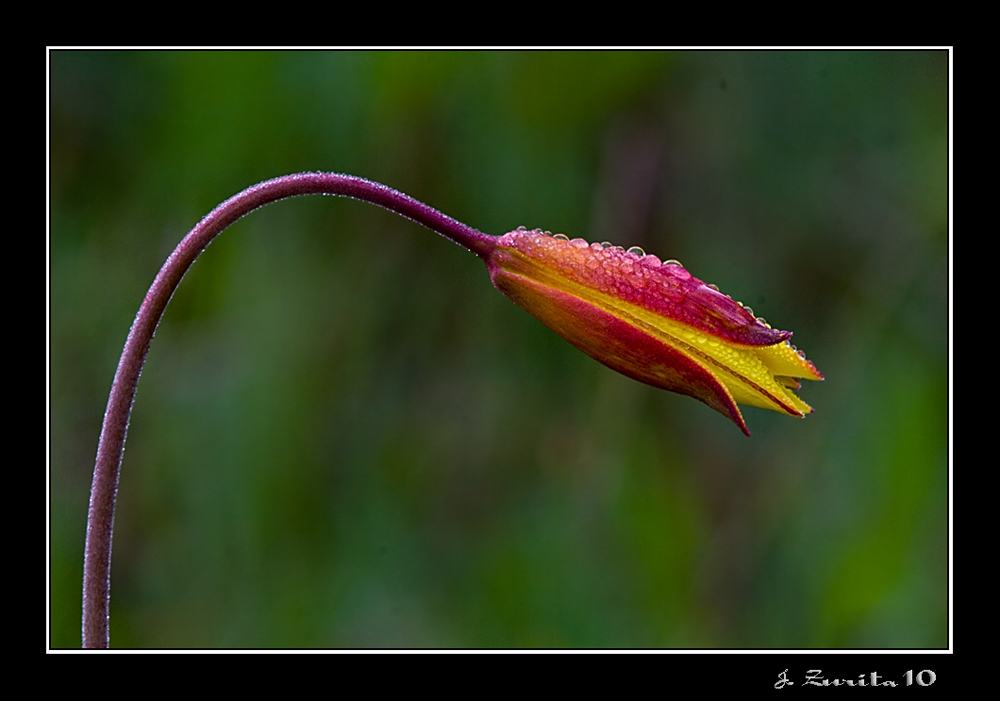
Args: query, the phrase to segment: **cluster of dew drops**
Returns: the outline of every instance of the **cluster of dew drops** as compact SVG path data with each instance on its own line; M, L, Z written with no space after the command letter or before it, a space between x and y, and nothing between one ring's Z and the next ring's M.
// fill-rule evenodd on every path
M644 261L647 266L654 269L663 266L676 266L691 276L677 259L670 259L661 262L658 257L652 254L647 254L640 246L632 246L626 249L606 241L592 244L581 238L570 239L567 235L560 233L553 234L551 231L539 229L528 230L525 226L520 226L516 229L517 233L528 233L540 235L567 242L579 248L590 248L595 251L612 248L629 253ZM760 323L770 329L771 325L762 317L756 317L752 308L735 299L736 303ZM806 358L805 353L786 340L784 343L799 355L802 359ZM710 288L722 294L717 285L709 283L704 283ZM626 268L624 272L631 272L630 268Z
M646 253L640 246L633 246L627 249L621 246L614 245L606 241L599 243L589 244L582 238L570 239L567 235L560 233L554 234L550 231L538 229L530 230L523 226L519 226L516 231L520 233L528 233L540 235L567 242L579 248L589 248L596 250L612 248L629 253L645 260L649 267L672 266L683 268L682 264L677 259L671 259L661 262L657 256ZM709 285L714 289L719 290L715 285Z

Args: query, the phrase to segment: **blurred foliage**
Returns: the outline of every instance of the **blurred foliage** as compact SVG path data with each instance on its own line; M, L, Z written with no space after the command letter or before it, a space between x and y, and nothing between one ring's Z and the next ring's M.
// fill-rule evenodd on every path
M217 203L259 180L304 169L348 172L386 183L490 234L524 225L625 245L677 260L794 336L828 380L800 392L817 412L803 421L745 407L752 439L697 401L631 382L576 351L496 292L477 258L419 226L366 204L335 198L306 198L274 204L238 222L206 251L181 284L156 335L137 396L122 473L114 544L111 637L117 647L531 647L938 647L947 646L948 386L948 55L943 52L154 52L54 51L50 56L50 644L79 646L82 556L90 478L106 397L127 331L148 285L177 240Z

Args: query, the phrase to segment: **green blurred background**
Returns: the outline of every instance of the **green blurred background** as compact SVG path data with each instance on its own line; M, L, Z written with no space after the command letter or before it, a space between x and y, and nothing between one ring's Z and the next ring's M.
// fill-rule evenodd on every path
M123 465L114 546L110 639L115 647L942 647L948 645L948 54L943 52L54 52L50 54L50 645L79 646L83 543L91 472L107 393L128 328L156 271L181 237L220 201L263 179L304 170L348 172L393 186L485 232L499 234L522 225L622 244L674 259L786 330L827 377L799 392L817 411L804 420L744 407L752 439L703 404L620 377L568 345L493 289L478 258L409 221L355 200L312 197L274 204L238 222L209 247L183 281L159 328L140 384Z

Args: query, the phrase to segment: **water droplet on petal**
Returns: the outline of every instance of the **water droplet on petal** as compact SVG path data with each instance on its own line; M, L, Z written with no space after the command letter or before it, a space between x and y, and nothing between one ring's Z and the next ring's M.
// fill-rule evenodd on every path
M676 266L683 267L679 261L675 259L668 259L661 264L664 266Z
M641 257L645 255L645 251L641 247L637 246L633 246L626 250L628 252Z
M553 238L565 241L569 241L569 237L567 235L560 233L553 235L549 232L546 232L546 235L550 235Z

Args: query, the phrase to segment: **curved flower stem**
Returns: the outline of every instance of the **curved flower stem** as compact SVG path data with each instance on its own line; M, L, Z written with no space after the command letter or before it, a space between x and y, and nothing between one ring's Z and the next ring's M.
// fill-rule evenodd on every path
M83 595L83 648L106 648L109 644L110 563L116 494L129 417L142 367L157 325L173 293L186 271L210 242L232 223L259 207L284 198L313 194L346 196L375 204L407 217L465 247L485 259L494 247L496 238L478 231L404 194L380 184L353 176L325 173L300 173L265 181L247 189L221 204L205 217L179 244L161 268L143 302L129 333L114 379L101 432L92 486L86 538Z

